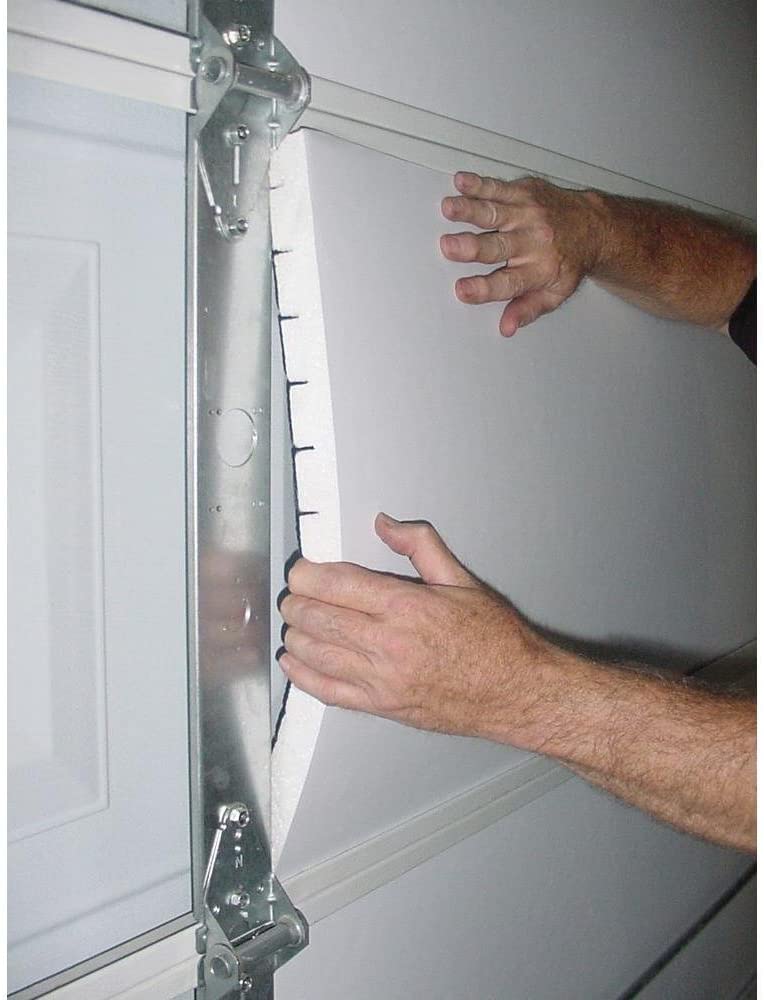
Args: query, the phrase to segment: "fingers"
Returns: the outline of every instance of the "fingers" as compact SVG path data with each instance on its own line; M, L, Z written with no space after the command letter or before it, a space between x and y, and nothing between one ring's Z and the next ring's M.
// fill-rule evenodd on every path
M475 199L490 199L505 204L512 204L525 200L530 179L525 178L514 181L504 181L491 177L486 177L470 172L459 171L454 176L454 186L463 194Z
M370 614L382 612L393 588L401 583L388 576L350 563L317 563L301 558L293 565L288 574L287 583L291 593L330 604Z
M541 287L545 284L546 274L538 265L527 264L514 267L503 267L487 275L477 275L459 279L455 285L455 292L460 301L470 304L477 304L496 301L506 301Z
M288 627L284 639L284 647L291 656L312 669L327 676L350 683L356 683L368 673L369 661L363 654L317 640L312 636L296 627Z
M541 316L553 311L560 305L561 297L545 290L537 290L517 297L507 305L502 314L499 325L500 333L506 337L510 337L519 329L533 322Z
M477 586L475 578L462 566L445 544L433 526L424 521L400 522L381 512L375 520L375 529L380 539L396 552L409 558L417 572L425 583L433 585L456 586Z
M441 251L447 259L457 262L474 262L489 264L510 261L523 262L539 245L529 230L519 229L511 232L498 231L481 234L468 233L448 234L441 237L440 242Z
M483 200L458 196L444 198L441 204L442 214L451 221L463 222L484 229L509 229L522 225L526 220L527 213L520 208L503 204L490 200Z
M361 652L371 652L377 646L377 623L369 616L361 613L289 593L282 601L280 607L281 614L286 624L295 627L311 636L315 640Z
M364 692L351 684L315 671L288 653L284 653L278 662L288 678L296 687L326 704L356 710L363 710L367 707Z

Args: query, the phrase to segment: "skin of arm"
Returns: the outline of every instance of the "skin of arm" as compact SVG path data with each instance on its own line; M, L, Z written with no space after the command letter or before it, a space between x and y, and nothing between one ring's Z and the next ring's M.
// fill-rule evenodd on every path
M419 728L492 740L553 757L595 784L685 832L743 850L755 851L755 703L745 698L715 693L689 681L664 678L636 668L597 663L554 646L529 625L501 595L479 581L454 556L427 522L400 522L380 513L374 525L380 538L394 551L409 558L420 578L408 580L346 563L317 564L301 558L291 569L281 612L287 626L280 665L293 684L327 704L377 715Z
M460 195L443 199L442 212L447 219L487 231L445 234L441 239L441 252L451 261L502 265L492 273L461 278L455 284L456 297L467 304L508 301L500 321L500 332L507 337L563 304L587 276L624 299L652 313L724 331L731 316L756 275L756 253L754 236L712 218L668 203L614 196L597 191L564 189L536 177L508 182L464 172L455 174L454 183Z

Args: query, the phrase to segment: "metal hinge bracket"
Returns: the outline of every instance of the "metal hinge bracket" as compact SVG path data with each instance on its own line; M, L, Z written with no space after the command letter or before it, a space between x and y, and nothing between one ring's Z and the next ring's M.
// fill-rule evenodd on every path
M237 803L221 807L219 822L212 844L203 888L205 923L197 932L197 948L202 956L199 966L199 1000L220 1000L240 997L244 1000L253 1000L266 989L275 971L308 944L308 925L303 915L294 907L274 875L258 875L263 871L266 853L258 840L250 810L243 804Z
M218 232L224 239L238 239L247 234L253 207L246 196L262 178L245 178L247 171L262 169L263 155L248 153L253 146L265 144L268 152L276 148L310 102L310 76L269 30L258 30L255 13L247 17L248 3L238 3L238 19L218 28L205 16L200 17L200 36L192 45L191 63L194 74L194 130L199 137L204 130L204 142L200 143L199 160L200 180ZM221 5L204 5L210 13L221 13L212 9Z

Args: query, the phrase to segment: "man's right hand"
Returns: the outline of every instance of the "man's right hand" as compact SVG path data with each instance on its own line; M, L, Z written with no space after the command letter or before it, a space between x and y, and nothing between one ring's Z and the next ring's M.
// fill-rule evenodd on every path
M444 235L440 242L443 255L451 261L502 265L490 274L460 278L455 285L456 296L465 303L476 304L494 301L509 301L500 320L500 332L508 337L537 318L556 309L571 296L585 276L595 270L604 235L604 215L594 192L567 190L537 178L506 182L461 171L454 176L454 183L461 196L444 198L441 212L451 221L468 224L487 231L480 234L466 232Z

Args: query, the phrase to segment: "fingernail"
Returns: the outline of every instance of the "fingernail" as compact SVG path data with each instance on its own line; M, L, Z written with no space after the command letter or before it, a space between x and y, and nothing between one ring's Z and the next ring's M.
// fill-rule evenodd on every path
M440 243L441 249L445 251L452 251L456 249L458 245L455 236L446 234L440 237Z
M385 523L390 526L401 524L398 520L383 512L379 512L378 517Z

